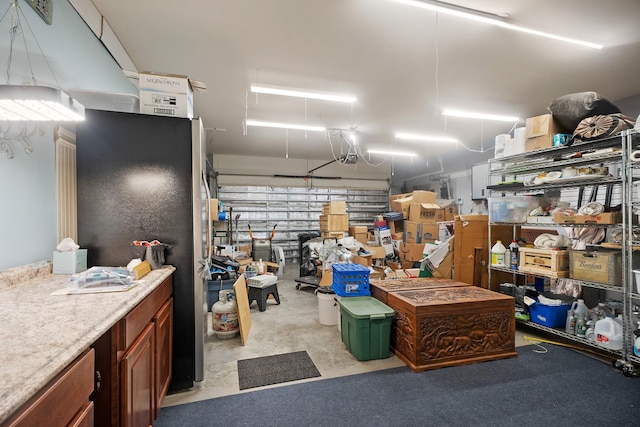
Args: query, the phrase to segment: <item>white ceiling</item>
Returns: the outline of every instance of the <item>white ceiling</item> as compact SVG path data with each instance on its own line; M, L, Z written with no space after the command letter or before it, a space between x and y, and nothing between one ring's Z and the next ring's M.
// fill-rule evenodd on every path
M194 94L195 114L202 117L209 132L209 150L215 153L307 159L322 162L334 158L326 135L281 129L249 128L245 135L242 124L245 117L273 121L316 124L338 129L356 129L360 149L390 147L418 152L419 160L395 159L394 181L440 168L437 158L441 157L447 170L460 170L489 157L457 146L430 145L395 141L395 132L425 133L457 137L472 151L492 148L495 135L508 132L513 124L450 118L445 120L441 114L443 107L490 112L524 118L545 113L550 102L563 94L594 90L613 101L640 94L640 2L636 0L474 0L455 0L456 4L493 13L508 13L511 23L605 45L601 51L477 23L384 0L202 0L159 2L152 0L92 0L106 18L139 71L145 70L186 75L207 84L208 92ZM251 82L353 94L359 98L355 105L263 95L247 94ZM333 151L340 152L339 141Z

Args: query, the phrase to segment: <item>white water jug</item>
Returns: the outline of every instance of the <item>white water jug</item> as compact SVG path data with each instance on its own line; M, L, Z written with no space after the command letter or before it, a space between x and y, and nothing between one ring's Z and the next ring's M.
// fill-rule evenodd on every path
M611 350L622 350L622 324L610 317L606 317L606 318L598 320L595 325L594 330L595 341L600 345Z
M577 299L579 300L573 302L571 309L577 317L578 314L582 314L586 316L588 321L589 315L589 310L585 303L583 299Z

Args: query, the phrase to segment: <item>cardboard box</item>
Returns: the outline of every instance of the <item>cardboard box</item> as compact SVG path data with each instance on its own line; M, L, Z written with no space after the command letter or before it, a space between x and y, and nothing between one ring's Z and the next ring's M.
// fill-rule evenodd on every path
M552 114L545 114L526 119L525 134L526 139L536 138L541 136L552 135L559 133L565 133L563 128L554 120Z
M81 272L87 270L87 249L79 249L75 251L53 251L53 274L72 274Z
M437 194L434 192L419 190L415 190L412 194L413 203L426 203L437 204Z
M398 199L402 199L412 197L412 193L399 193L401 194L390 195L389 198L389 204L391 207L392 202Z
M388 224L392 235L399 233L402 233L404 228L404 220L396 220L392 221L388 221Z
M531 138L525 140L525 152L529 152L553 147L553 135L542 135L542 136Z
M443 207L444 215L444 221L449 221L451 222L455 220L455 216L457 215L457 208L455 205L451 205L444 208Z
M386 251L384 247L378 246L366 246L365 249L370 252L371 252L373 260L374 259L382 259L386 258Z
M329 214L327 215L320 215L319 222L320 226L320 230L325 231L348 231L349 227L348 222L349 219L347 214Z
M349 235L353 237L360 243L364 245L368 244L367 243L367 234L368 230L367 226L350 226L349 229Z
M212 198L211 200L210 198L210 217L211 221L218 221L219 205L219 199Z
M397 212L402 213L404 219L409 219L409 212L410 206L413 200L412 196L410 195L407 197L397 198L390 201L390 208L393 212Z
M326 204L323 204L322 210L323 214L346 214L346 201L332 201Z
M408 221L405 224L405 228L402 240L407 243L425 243L429 241L437 240L439 236L439 226L436 224L430 224Z
M383 247L387 255L393 255L393 243L391 233L389 229L383 229L373 230L376 237L376 241L379 246Z
M188 76L169 74L146 72L139 72L140 113L177 117L193 118L193 89L192 82Z
M423 243L417 244L411 243L407 243L403 241L400 245L399 250L399 257L401 262L415 262L420 261L423 257L424 245Z
M560 224L615 224L622 223L622 212L618 211L614 212L606 212L596 215L566 215L563 213L555 213L553 216L553 222Z
M409 217L409 221L427 223L434 224L438 222L444 221L445 216L444 209L440 208L439 204L431 203L412 203L410 206Z

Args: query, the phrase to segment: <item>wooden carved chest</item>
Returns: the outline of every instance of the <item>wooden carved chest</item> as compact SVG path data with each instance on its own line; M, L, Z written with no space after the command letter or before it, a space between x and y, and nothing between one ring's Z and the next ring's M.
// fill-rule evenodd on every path
M389 292L419 289L432 289L450 287L467 287L472 285L450 279L440 278L396 278L394 279L390 279L374 281L370 281L370 288L371 296L386 304L387 302L387 295Z
M431 369L510 357L516 357L515 346L515 310L514 301L512 297L478 287L469 286L432 289L422 289L388 292L386 304L396 311L395 319L392 325L391 338L395 354L416 372Z

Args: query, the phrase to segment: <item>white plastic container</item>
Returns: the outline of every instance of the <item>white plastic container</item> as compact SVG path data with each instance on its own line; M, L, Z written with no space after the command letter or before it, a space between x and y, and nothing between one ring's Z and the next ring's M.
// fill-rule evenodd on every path
M603 347L613 350L622 350L622 325L616 320L610 317L605 318L597 321L594 328L595 341Z
M589 310L585 303L583 299L577 299L579 300L573 302L571 309L577 317L578 314L582 314L588 317L589 317Z
M340 313L338 304L335 299L337 295L331 290L326 291L318 287L315 292L318 298L319 316L319 323L323 325L330 326L338 325L338 321Z
M507 267L506 260L506 253L507 251L504 245L502 244L501 240L497 240L497 241L491 249L491 265L496 266L503 267Z
M633 270L635 276L636 290L637 293L640 293L640 270L636 270ZM639 187L640 189L640 186Z

